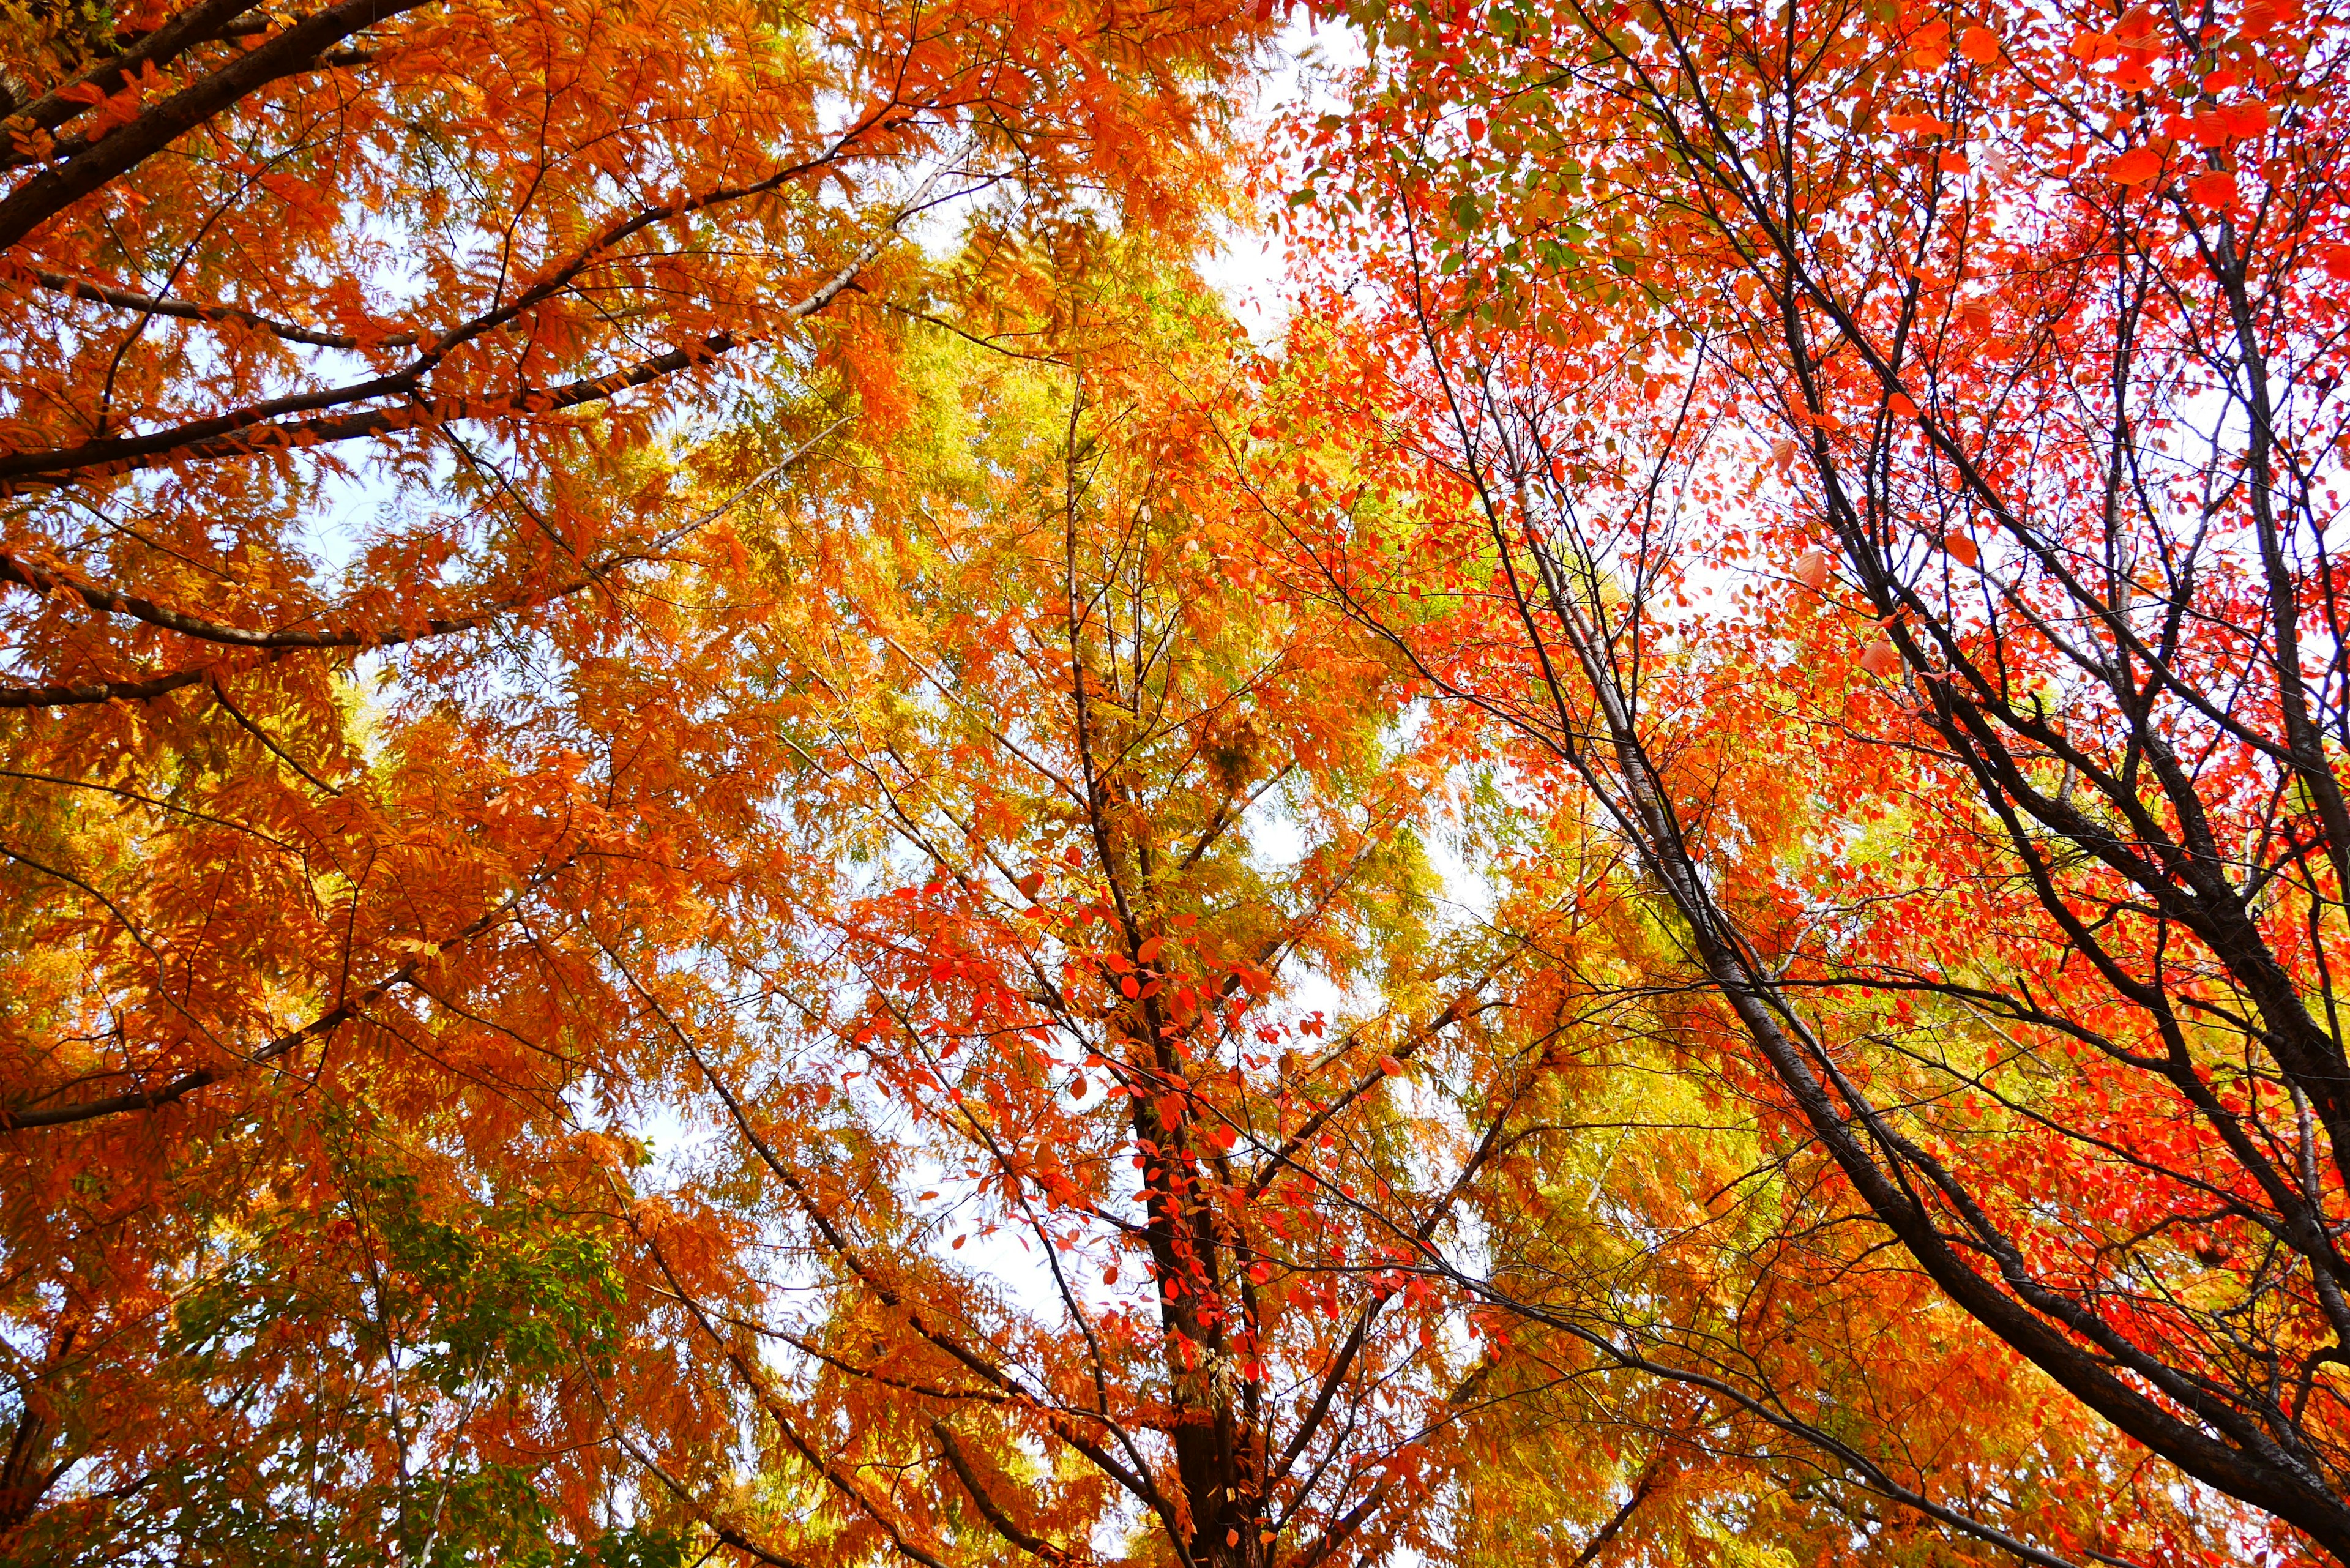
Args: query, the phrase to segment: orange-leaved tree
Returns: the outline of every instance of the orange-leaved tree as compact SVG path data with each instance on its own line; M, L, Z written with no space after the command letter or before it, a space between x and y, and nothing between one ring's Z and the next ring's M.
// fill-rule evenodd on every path
M899 237L942 202L1001 232L1100 223L1187 244L1216 191L1222 91L1244 71L1264 26L1243 7L524 5L358 0L317 7L24 5L0 21L0 560L10 665L0 692L1 1118L8 1256L0 1535L26 1555L462 1554L629 1533L636 1519L592 1434L633 1306L613 1261L608 1174L639 1152L614 1131L682 1059L598 943L689 951L704 934L683 912L756 863L766 806L789 759L764 709L724 701L743 556L724 518L746 490L860 483L824 446L844 427L891 428L896 344L910 317L953 313L955 282Z
M626 961L694 1069L676 1088L699 1143L692 1181L647 1186L627 1213L672 1332L716 1371L672 1397L734 1416L740 1444L691 1449L628 1435L689 1516L760 1562L865 1561L1316 1564L1446 1550L1466 1339L1461 1294L1403 1244L1474 1246L1473 1193L1514 1132L1560 1021L1501 1004L1535 986L1540 950L1455 918L1426 856L1456 790L1459 732L1406 711L1401 668L1348 620L1285 589L1242 472L1336 475L1345 457L1248 424L1263 364L1193 286L1165 282L1093 299L1065 326L1090 345L1054 369L941 345L930 444L870 450L900 488L872 525L811 502L782 510L754 548L761 570L799 585L743 657L769 684L801 764L779 822L814 845L795 907L774 919L716 919L702 962Z
M1949 1301L1886 1239L1721 1009L1637 848L1572 762L1600 731L1570 706L1557 646L1529 641L1529 589L1548 568L1484 516L1477 491L1529 431L1575 449L1551 492L1565 516L1625 552L1587 587L1617 632L1642 732L1691 825L1693 852L1766 951L1833 936L1902 870L1907 831L1880 750L1812 734L1800 767L1784 752L1791 725L1826 680L1775 621L1730 604L1700 610L1681 549L1706 543L1681 517L1741 504L1756 479L1711 419L1693 419L1687 382L1649 377L1646 345L1591 315L1561 344L1555 324L1462 331L1436 313L1442 289L1429 275L1421 316L1407 288L1388 317L1365 315L1369 288L1315 301L1293 326L1286 369L1263 419L1354 443L1356 483L1257 489L1266 528L1291 540L1294 590L1342 609L1386 640L1440 703L1481 711L1496 752L1511 852L1490 866L1492 937L1539 947L1561 1033L1557 1068L1522 1106L1478 1201L1482 1246L1449 1254L1393 1237L1491 1314L1493 1335L1477 1371L1458 1549L1471 1554L1703 1553L1754 1530L1795 1554L1838 1551L1861 1523L1886 1561L2014 1555L2054 1565L2098 1551L2137 1561L2228 1562L2243 1547L2243 1515L2182 1492L2175 1475L2134 1455ZM1796 976L1840 1027L1874 1035L1912 1016ZM1825 845L1812 838L1816 789L1835 790L1844 825ZM1409 245L1379 283L1411 283Z
M2345 126L2331 82L2350 48L2350 17L2333 5L2052 7L1584 5L1571 3L1386 17L1356 117L1319 126L1321 172L1376 220L1342 224L1388 285L1391 330L1420 349L1432 451L1461 491L1451 550L1516 648L1420 645L1443 689L1486 705L1535 756L1567 771L1638 857L1735 1050L1861 1208L1955 1306L2101 1420L2200 1485L2273 1517L2271 1550L2350 1552L2343 1263L2345 1059L2335 991L2344 931L2344 638L2328 530L2338 515L2350 237L2338 188ZM2078 1549L2128 1549L2121 1519Z

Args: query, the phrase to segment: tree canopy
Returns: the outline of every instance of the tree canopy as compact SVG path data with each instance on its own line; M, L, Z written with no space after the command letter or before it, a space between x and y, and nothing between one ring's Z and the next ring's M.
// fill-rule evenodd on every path
M0 1562L1135 1568L2350 1561L2350 1054L2334 978L2350 957L2350 632L2331 538L2346 475L2350 10L2332 0L2009 8L1877 0L1263 5L357 0L315 7L0 0ZM1284 242L1280 327L1253 338L1201 269L1235 226Z

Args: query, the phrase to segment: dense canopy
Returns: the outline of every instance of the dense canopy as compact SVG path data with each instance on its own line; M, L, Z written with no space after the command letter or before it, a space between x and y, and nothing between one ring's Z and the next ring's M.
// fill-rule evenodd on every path
M643 0L0 0L0 1563L842 1568L1630 1568L1636 1564L2350 1563L2350 594L2334 549L2350 470L2350 5L1495 0L1493 5ZM1253 331L1209 279L1234 244L1285 256Z

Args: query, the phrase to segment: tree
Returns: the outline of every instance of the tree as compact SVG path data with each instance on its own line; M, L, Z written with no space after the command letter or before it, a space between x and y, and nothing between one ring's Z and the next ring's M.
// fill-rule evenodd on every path
M2350 1547L2342 1478L2342 1046L2331 997L2343 893L2341 633L2325 543L2341 457L2340 16L2257 0L2241 14L1553 4L1376 15L1347 111L1303 120L1299 213L1320 283L1278 357L1250 351L1177 259L1231 193L1226 120L1271 9L478 6L356 0L311 13L22 6L0 17L6 602L4 1126L0 1552L18 1559L618 1563L1080 1560L1319 1568L1337 1559L1712 1558L1752 1530L1789 1554L2199 1563Z
M1261 365L1193 284L1145 275L1139 294L1105 286L1070 307L1066 370L943 347L918 444L871 451L899 498L871 526L795 507L754 544L763 573L812 588L785 603L750 659L801 758L788 820L817 850L790 914L714 921L720 964L632 972L696 1066L682 1091L723 1140L700 1181L639 1202L630 1218L679 1326L723 1374L691 1396L739 1412L741 1446L645 1455L697 1520L759 1561L1087 1562L1318 1564L1440 1545L1461 1354L1458 1294L1409 1266L1392 1230L1429 1239L1473 1216L1465 1200L1544 1061L1496 1009L1530 953L1448 928L1421 846L1451 787L1451 729L1404 726L1398 670L1344 620L1284 596L1232 458L1280 472L1325 462L1245 420ZM707 1268L726 1235L757 1237L761 1267Z
M1457 1552L1586 1562L1613 1552L1706 1556L1742 1538L1792 1553L1939 1561L1959 1554L2064 1563L2095 1552L2136 1561L2233 1563L2246 1547L2246 1521L2129 1451L1944 1299L1887 1241L1734 1033L1610 817L1547 741L1556 731L1505 553L1476 510L1479 431L1449 431L1440 365L1466 365L1539 387L1535 428L1574 431L1593 457L1574 494L1582 514L1638 529L1640 494L1710 496L1705 476L1652 471L1636 389L1615 385L1641 357L1596 330L1571 357L1524 335L1449 336L1416 364L1396 351L1398 325L1336 300L1293 330L1284 379L1265 416L1360 452L1359 484L1293 496L1285 486L1261 492L1267 529L1293 540L1295 592L1332 603L1388 640L1435 694L1483 716L1507 821L1483 922L1540 951L1544 1014L1563 1021L1544 1091L1523 1102L1482 1191L1474 1246L1407 1246L1488 1314L1490 1351L1477 1367ZM1664 677L1642 688L1658 748L1699 805L1734 817L1700 848L1706 865L1766 867L1802 888L1737 906L1775 944L1804 930L1808 899L1839 919L1841 891L1905 842L1898 810L1852 826L1824 851L1811 842L1813 776L1789 764L1779 734L1815 679L1768 628L1738 617L1707 634L1664 575L1651 593L1673 635L1629 648ZM1858 748L1835 757L1847 798L1882 784L1883 759ZM1865 999L1836 1016L1857 1033L1907 1026ZM1636 596L1603 580L1596 597L1617 610Z
M1232 8L829 7L411 5L360 0L291 16L239 5L15 8L0 19L7 147L0 192L0 481L13 680L3 690L7 1002L0 1013L8 1364L0 1532L24 1553L207 1551L236 1508L315 1530L244 1537L246 1552L514 1552L517 1496L544 1497L557 1543L626 1532L626 1469L590 1444L607 1383L552 1369L628 1340L646 1309L617 1283L608 1174L643 1157L624 1124L683 1060L598 943L691 952L705 933L680 914L754 862L762 808L785 764L764 711L691 701L727 681L713 642L765 613L726 594L740 558L728 512L776 483L856 488L826 443L860 422L877 441L893 416L893 356L909 316L954 312L953 276L894 240L949 201L1002 232L1121 224L1181 245L1218 200L1222 95L1245 68L1263 24ZM453 1503L411 1532L414 1498L458 1496L488 1534L460 1541ZM253 1292L285 1303L264 1333L241 1315ZM463 1313L472 1361L434 1336Z
M2102 1419L2199 1482L2265 1511L2336 1557L2350 1552L2341 1403L2342 1041L2333 1000L2342 913L2340 611L2325 535L2339 502L2342 122L2326 84L2350 35L2332 7L2054 9L2024 16L1834 5L1761 10L1573 5L1389 18L1348 120L1322 125L1326 182L1376 216L1355 234L1420 360L1461 512L1422 545L1491 595L1468 624L1513 643L1417 641L1378 606L1441 690L1493 711L1541 767L1568 773L1630 849L1773 1102L1941 1293Z

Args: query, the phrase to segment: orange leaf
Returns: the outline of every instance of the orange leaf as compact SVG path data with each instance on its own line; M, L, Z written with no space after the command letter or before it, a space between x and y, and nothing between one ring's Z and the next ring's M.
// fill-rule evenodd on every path
M2217 116L2230 138L2236 140L2256 138L2265 133L2269 127L2270 118L2267 106L2259 100L2250 100L2219 110Z
M2131 150L2109 161L2105 167L2105 174L2116 183L2126 186L2142 183L2153 178L2160 171L2163 162L2162 152L2151 146L2142 146Z
M2239 200L2239 192L2234 173L2224 170L2209 171L2186 183L2189 194L2199 205L2215 210L2232 207Z
M2295 18L2300 7L2291 0L2249 0L2243 8L2240 31L2246 39L2258 39L2265 36L2280 26Z
M1938 138L1951 135L1954 130L1949 123L1925 114L1903 111L1887 114L1886 121L1887 128L1898 133L1915 135L1925 138Z

